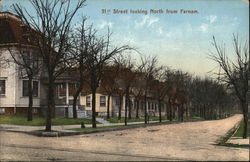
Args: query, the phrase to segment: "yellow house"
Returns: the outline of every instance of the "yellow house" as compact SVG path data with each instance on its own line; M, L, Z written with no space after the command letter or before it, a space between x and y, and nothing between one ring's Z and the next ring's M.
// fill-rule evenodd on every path
M101 116L105 116L107 115L108 103L108 96L100 93L96 93L96 112L99 113L97 114ZM81 96L80 99L80 105L84 106L86 111L92 111L92 94L88 94L88 95ZM110 114L112 111L112 95L110 98L109 106L110 104L109 108Z
M68 109L69 114L63 116L67 116L71 117L73 114L72 110L73 96L75 89L75 84L64 80L65 81L58 82L57 84L56 95L56 100L57 110L62 109ZM91 116L92 112L92 94L88 91L90 90L83 90L81 94L79 96L77 100L77 111L83 111L85 112L87 116ZM101 116L107 116L108 102L108 95L104 92L99 90L98 88L98 92L96 94L96 113ZM110 96L109 109L110 115L114 114L113 115L118 113L118 102L115 96ZM65 114L65 113L61 112L60 111L61 115ZM63 110L61 111L65 111L67 110ZM113 111L116 110L116 112Z

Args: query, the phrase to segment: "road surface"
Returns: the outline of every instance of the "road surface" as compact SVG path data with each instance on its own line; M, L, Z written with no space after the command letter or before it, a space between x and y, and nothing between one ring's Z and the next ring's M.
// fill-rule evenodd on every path
M4 131L0 131L0 160L20 160L24 161L47 160L67 161L103 160L107 161L114 160L127 160L156 161L160 160L164 161L183 160L222 160L224 161L249 160L249 150L244 148L227 147L214 145L216 140L217 140L222 136L238 122L242 119L242 115L234 115L236 116L221 120L194 122L188 122L179 124L175 124L155 126L118 131L63 137L38 137L21 133L8 132Z

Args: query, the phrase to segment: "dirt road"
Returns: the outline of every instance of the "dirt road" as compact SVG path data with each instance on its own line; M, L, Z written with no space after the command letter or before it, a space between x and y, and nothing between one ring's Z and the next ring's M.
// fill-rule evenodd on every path
M249 160L249 149L218 146L213 144L240 120L243 117L240 115L236 115L226 119L220 120L196 122L190 122L178 124L155 126L119 131L82 135L66 137L37 137L25 134L1 131L0 134L0 160L76 160L109 160L144 160L142 161L148 160L152 161L161 160L165 161L170 160L224 160L224 161Z

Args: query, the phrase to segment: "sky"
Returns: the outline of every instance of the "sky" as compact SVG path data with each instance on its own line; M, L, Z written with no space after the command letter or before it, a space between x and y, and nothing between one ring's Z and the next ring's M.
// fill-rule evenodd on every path
M249 32L249 3L245 0L87 0L84 8L79 11L73 22L77 25L83 15L88 18L87 23L92 25L101 33L107 33L108 26L112 32L112 44L118 46L127 44L135 48L143 55L157 55L160 64L175 69L180 69L198 76L208 76L212 74L211 71L219 70L217 64L208 58L209 54L214 51L212 44L212 37L215 36L219 43L225 43L229 57L233 55L232 38L232 34L238 34L241 41L248 40ZM11 10L10 6L15 3L19 3L33 12L32 7L27 0L3 0L1 5L4 10ZM133 55L135 59L139 60L139 55L135 52ZM163 12L149 12L155 10L160 10ZM194 13L183 13L188 10ZM72 0L73 3L78 0ZM121 11L116 14L115 11Z

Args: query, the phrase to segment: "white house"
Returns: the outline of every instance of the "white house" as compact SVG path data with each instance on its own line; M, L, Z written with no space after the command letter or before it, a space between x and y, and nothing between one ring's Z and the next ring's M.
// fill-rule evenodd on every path
M17 48L17 42L25 44L23 45L28 45L27 39L23 33L25 29L20 19L16 16L8 12L2 12L0 15L0 57L1 61L0 72L0 113L9 114L21 114L26 112L28 105L29 101L28 96L28 85L27 78L24 77L23 73L20 69L17 64L11 62L12 58L10 51L13 53L18 52L23 49ZM40 80L39 76L35 76L33 82L33 91L34 89L33 95L34 99L33 101L34 113L38 113L38 108L40 108ZM31 55L33 54L34 50L31 48L26 48ZM8 63L2 60L10 60Z

